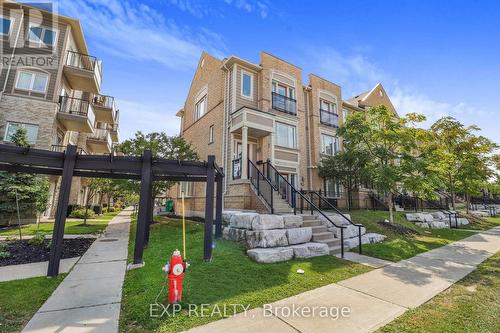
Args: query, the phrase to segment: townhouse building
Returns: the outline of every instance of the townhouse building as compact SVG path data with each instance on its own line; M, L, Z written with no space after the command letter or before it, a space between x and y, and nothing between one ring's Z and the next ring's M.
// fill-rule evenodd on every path
M8 143L13 133L20 127L27 129L28 139L32 147L62 152L68 144L77 145L79 154L109 154L113 152L113 145L118 142L118 126L119 118L113 96L102 95L101 88L103 74L101 61L90 54L78 19L59 15L50 11L10 1L2 1L0 16L0 34L2 62L0 78L0 139L4 143ZM88 193L87 184L88 180L84 178L74 178L69 204L84 205ZM57 200L59 177L50 177L50 207L45 215L53 215L56 208L54 204Z
M181 135L196 148L202 159L211 154L216 156L216 162L225 169L224 196L224 209L245 209L278 213L291 212L291 206L298 206L296 191L319 194L338 207L346 207L346 200L341 187L334 179L324 179L318 176L318 165L324 157L335 154L342 148L342 142L336 135L337 128L351 112L362 112L371 106L383 104L395 110L381 83L375 86L372 90L343 101L342 89L339 85L313 74L307 75L307 83L303 81L303 74L301 68L266 52L261 52L259 65L234 56L220 60L204 52L201 56L184 106L177 114L181 119ZM203 184L181 183L170 190L169 195L177 200L184 192L187 212L191 215L203 215L205 188ZM366 194L358 193L355 199L361 208L369 205Z

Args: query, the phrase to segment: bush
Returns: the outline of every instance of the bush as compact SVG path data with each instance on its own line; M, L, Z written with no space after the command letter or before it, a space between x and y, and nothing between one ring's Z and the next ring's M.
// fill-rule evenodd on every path
M123 202L118 200L118 202L117 200L114 204L114 208L117 209L122 209L122 208L124 204Z
M40 234L36 234L34 237L29 240L29 244L37 246L41 246L44 242L45 238L44 239L44 235Z
M10 253L7 249L7 248L6 244L2 243L0 243L0 259L2 259L10 257Z
M95 216L95 212L89 208L86 215L85 213L85 209L77 209L73 211L72 211L70 215L70 217L74 218L78 218L82 219L86 217L87 218L94 218Z
M110 207L108 208L104 208L103 211L105 213L109 213L117 211L118 210L114 207Z

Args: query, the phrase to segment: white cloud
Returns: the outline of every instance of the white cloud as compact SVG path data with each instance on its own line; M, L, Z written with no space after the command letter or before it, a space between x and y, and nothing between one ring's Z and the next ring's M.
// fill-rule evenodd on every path
M256 1L250 0L227 0L219 1L211 0L207 1L185 0L169 0L169 3L179 9L192 15L197 18L201 18L216 15L223 16L225 9L219 5L231 6L250 14L252 13L256 13L263 19L268 18L269 10L268 0L260 0Z
M125 100L117 100L120 110L120 141L133 137L136 131L141 131L145 133L154 132L165 132L171 136L179 134L180 124L180 119L174 115L179 107L175 105L155 104L146 104Z
M178 24L147 5L129 1L109 0L63 0L60 7L65 14L80 19L87 35L89 35L99 48L115 56L142 61L153 61L170 69L190 69L195 66L202 51L205 50L217 56L221 56L226 53L222 37L218 34L203 28L195 31Z

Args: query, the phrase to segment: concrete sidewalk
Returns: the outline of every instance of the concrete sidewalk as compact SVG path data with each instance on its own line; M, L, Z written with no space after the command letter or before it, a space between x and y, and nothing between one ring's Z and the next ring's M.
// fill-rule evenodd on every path
M500 250L500 226L490 230L476 234L460 241L432 250L409 259L388 265L343 281L303 293L268 305L264 308L257 308L249 312L194 328L188 331L194 333L217 332L241 332L270 331L274 333L287 332L371 332L392 321L410 308L414 308L426 302L474 270L476 266ZM350 315L333 320L332 316L292 315L282 309L299 309L318 307L350 308Z
M12 265L0 267L0 282L4 282L9 281L28 278L45 276L47 275L48 265L49 261L44 262L30 263L26 264ZM81 257L73 257L75 258L62 259L60 262L60 273L66 273L70 271L70 270Z
M96 240L50 297L42 306L25 327L23 332L104 332L108 333L117 332L123 283L125 274L127 257L131 209L125 209L112 219L101 237Z

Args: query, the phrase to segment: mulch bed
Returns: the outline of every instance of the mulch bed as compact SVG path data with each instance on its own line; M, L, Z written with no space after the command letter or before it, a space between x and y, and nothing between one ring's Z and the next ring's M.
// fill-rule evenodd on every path
M406 235L408 236L421 234L416 230L412 229L400 224L393 223L382 221L380 221L376 223L391 231L399 235Z
M44 243L39 245L30 244L29 240L18 240L14 241L10 240L11 241L1 241L0 244L4 244L7 251L11 254L6 258L0 258L0 267L4 266L31 263L47 261L49 260L50 248L50 240L44 240ZM94 241L96 239L80 238L75 239L64 239L63 242L62 259L77 257L83 255Z

